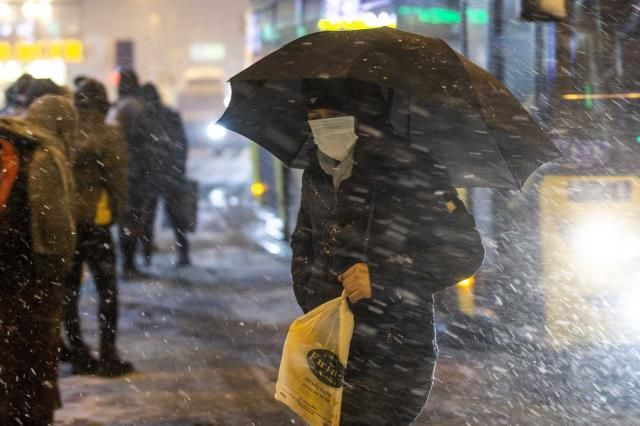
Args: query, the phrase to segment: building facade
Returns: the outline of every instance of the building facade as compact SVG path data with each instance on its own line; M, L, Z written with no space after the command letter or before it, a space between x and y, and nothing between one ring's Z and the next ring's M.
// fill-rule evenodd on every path
M38 77L49 77L61 84L67 84L78 74L89 75L110 83L110 90L114 89L114 71L119 64L132 65L137 69L142 79L157 82L168 101L174 102L178 96L177 91L189 74L216 74L223 81L242 69L245 63L245 15L249 6L248 0L230 2L217 0L29 0L0 1L0 88L5 87L24 72L30 72Z

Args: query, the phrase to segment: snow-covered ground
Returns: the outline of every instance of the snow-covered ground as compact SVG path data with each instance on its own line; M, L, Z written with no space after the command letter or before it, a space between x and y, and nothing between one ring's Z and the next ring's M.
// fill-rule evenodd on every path
M70 375L68 366L63 366L61 384L64 406L57 414L57 425L279 425L302 424L300 420L274 399L274 385L283 342L290 322L300 314L290 286L287 259L267 252L258 246L238 243L239 239L218 234L215 239L195 240L194 267L178 269L171 266L173 255L166 240L162 240L148 279L121 283L121 313L119 345L123 357L134 362L138 372L116 380ZM639 418L638 391L630 383L638 377L611 377L610 388L603 388L593 381L594 372L571 367L572 362L581 358L579 353L569 354L568 362L557 364L546 361L544 356L533 357L512 354L499 347L486 351L442 348L435 383L427 408L415 425L531 425L586 424L631 425ZM95 347L95 291L88 284L83 298L81 311L87 336ZM586 363L597 368L598 360ZM627 365L625 371L635 371L635 367Z
M218 156L208 150L191 154L190 174L209 188L224 190L210 200L207 191L203 195L198 232L192 237L194 266L178 269L173 266L175 256L171 232L158 230L158 250L147 279L120 283L121 312L119 342L121 355L135 364L137 372L123 378L107 379L84 376L71 376L67 365L62 366L60 382L64 406L56 415L57 425L280 425L303 424L300 420L274 399L274 385L283 342L290 322L301 313L294 299L289 276L289 253L286 245L274 238L273 217L258 208L242 195L250 178L247 154L242 150ZM579 351L558 355L509 350L508 345L488 347L483 351L464 346L464 342L455 349L443 346L428 407L417 421L416 425L519 425L591 424L624 425L637 424L640 417L638 360L616 365L614 352L608 364L600 357L588 359ZM81 304L81 313L86 336L94 348L96 341L96 293L90 282L85 288Z

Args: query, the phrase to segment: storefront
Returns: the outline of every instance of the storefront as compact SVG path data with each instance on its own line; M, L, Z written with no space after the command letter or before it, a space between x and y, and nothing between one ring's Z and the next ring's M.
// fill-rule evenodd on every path
M0 2L0 90L5 88L23 74L28 73L37 78L50 78L59 84L67 84L72 66L84 63L84 43L81 36L82 30L80 26L81 13L79 0L53 1L38 0L19 2Z

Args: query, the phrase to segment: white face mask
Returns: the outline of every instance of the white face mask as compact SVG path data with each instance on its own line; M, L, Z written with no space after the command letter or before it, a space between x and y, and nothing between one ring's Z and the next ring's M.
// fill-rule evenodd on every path
M331 118L312 120L308 120L314 139L314 141L320 151L326 155L338 161L343 161L347 156L357 141L357 136L355 132L355 118L352 116L344 116Z

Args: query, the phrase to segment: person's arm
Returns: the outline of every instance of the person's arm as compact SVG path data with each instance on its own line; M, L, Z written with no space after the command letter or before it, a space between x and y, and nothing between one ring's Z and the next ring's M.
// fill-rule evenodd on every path
M392 256L387 257L372 269L373 282L379 276L385 277L386 283L381 285L390 285L389 277L397 277L397 286L418 297L439 292L476 273L484 259L484 248L479 234L475 227L475 222L455 193L450 191L440 194L418 193L418 197L411 196L403 197L407 213L405 222L408 226L408 237L405 245Z
M109 129L109 134L106 140L107 144L104 148L104 175L106 188L109 195L114 224L118 222L122 216L127 201L128 187L128 159L126 145L124 138L119 128L114 126Z
M293 283L294 294L298 303L304 312L308 312L311 307L308 301L308 289L313 262L313 249L312 226L307 210L305 191L305 185L303 183L301 204L295 229L292 234L291 239L292 257L291 272Z
M171 111L171 133L172 143L174 147L173 152L176 168L177 166L176 174L183 177L186 173L186 168L188 149L188 141L183 122L179 113Z
M34 254L49 256L58 256L68 262L73 255L75 248L75 226L74 203L73 199L75 188L73 177L66 158L62 152L54 147L49 146L36 150L28 167L29 172L28 188L29 196L31 235Z
M129 169L129 173L137 173L139 169L143 168L146 164L147 147L145 142L149 137L148 117L145 117L145 110L143 105L137 100L132 99L125 102L118 111L117 116L117 122L120 126L125 141L131 167Z
M388 157L384 176L376 184L377 202L375 218L372 229L370 248L370 256L374 261L369 264L374 296L377 288L399 289L419 299L443 290L472 275L479 269L484 258L484 248L473 218L467 211L451 184L447 169L436 163L428 154L417 150L402 151L404 156L402 163L393 160L401 154Z

